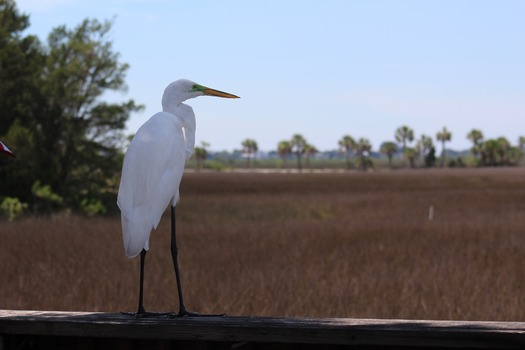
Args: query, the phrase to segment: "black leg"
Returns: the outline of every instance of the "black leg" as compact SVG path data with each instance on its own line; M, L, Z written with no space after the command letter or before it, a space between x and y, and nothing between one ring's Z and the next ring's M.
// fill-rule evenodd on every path
M140 280L139 295L139 299L137 315L138 316L145 314L145 311L143 303L143 291L144 273L144 269L145 259L147 251L143 249L140 254Z
M144 248L140 254L140 273L139 290L139 294L138 309L136 313L131 313L125 312L122 314L133 316L137 318L152 316L167 315L167 313L146 312L143 303L143 295L144 275L144 271L145 259L147 252Z
M188 312L184 304L183 300L183 296L180 278L180 275L178 263L178 250L176 240L176 222L175 207L171 206L171 231L172 235L171 246L171 250L174 267L176 275L179 303L179 313L170 316L180 317L187 316L199 316L204 317L223 316L223 314L201 314L192 312Z
M178 316L184 316L188 314L188 312L185 307L183 300L183 296L181 284L179 268L178 263L178 249L176 241L176 222L175 207L171 206L171 251L176 277L177 287L178 291L179 307L179 312Z

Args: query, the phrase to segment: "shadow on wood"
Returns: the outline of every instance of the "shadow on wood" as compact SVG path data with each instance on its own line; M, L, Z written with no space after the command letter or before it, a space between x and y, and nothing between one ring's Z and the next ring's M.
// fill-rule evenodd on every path
M525 349L525 323L511 322L484 322L348 319L335 318L327 319L251 317L188 317L171 319L160 317L136 319L125 315L108 313L0 310L0 349L70 349L74 348L91 349L228 349L308 349L322 345L322 349L394 349L398 348L471 349Z

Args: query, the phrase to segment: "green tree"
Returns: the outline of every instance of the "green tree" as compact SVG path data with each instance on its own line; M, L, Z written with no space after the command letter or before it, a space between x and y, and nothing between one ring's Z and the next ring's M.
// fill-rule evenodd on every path
M435 167L436 157L435 155L436 151L434 146L431 146L428 152L425 156L424 158L424 162L426 167Z
M402 145L402 150L404 150L407 146L408 142L412 142L414 139L414 130L405 125L403 125L397 129L395 133L395 137L396 141Z
M512 146L509 150L508 153L508 157L509 165L517 165L521 162L522 158L523 160L524 152L521 148Z
M404 155L405 150L408 146L408 143L413 141L414 139L414 130L405 125L404 125L396 129L395 136L396 141L402 146L402 151ZM403 157L404 159L407 157Z
M481 143L481 151L482 165L489 166L496 166L497 164L497 156L499 144L498 144L497 140L493 139L489 139Z
M308 167L310 167L310 158L314 155L319 152L316 148L316 147L310 144L306 144L304 150L304 154L306 161L307 168Z
M508 165L509 163L509 154L511 147L511 145L509 141L504 137L500 137L496 140L497 142L497 149L496 151L499 165Z
M202 141L200 147L194 147L194 151L193 156L195 159L197 164L196 168L198 172L203 166L204 162L207 157L208 151L207 153L207 149L210 145L209 143Z
M445 143L451 140L452 135L450 131L448 131L446 127L442 127L444 128L436 134L436 139L442 143L442 147L441 164L442 167L446 166L446 152Z
M512 146L506 137L499 137L496 139L488 139L479 143L480 157L481 155L480 164L484 166L516 165L520 163L523 157L523 150L519 146L521 145Z
M523 151L525 151L525 136L520 136L518 139L518 148Z
M372 165L371 161L369 158L372 146L369 140L365 138L361 138L357 141L356 146L356 151L358 158L359 166L363 169L361 170L366 171L368 167Z
M381 144L380 148L380 152L384 154L388 157L389 167L392 168L392 161L393 155L397 152L398 148L397 144L395 142L389 141Z
M35 152L34 121L40 117L43 97L41 90L45 57L38 39L33 36L23 36L23 31L29 27L29 17L24 14L20 14L14 1L6 0L0 0L0 139L7 144L22 162L17 162L0 168L0 194L16 199L28 204L32 199L31 186L39 177L38 169L33 166L38 160L38 156Z
M415 148L417 153L423 158L427 155L433 145L433 141L431 137L422 134L419 140L417 140Z
M292 152L296 155L297 159L298 169L300 173L302 170L302 165L301 160L303 153L304 155L306 144L307 146L307 142L304 137L300 134L294 134L291 139L290 143L292 147Z
M9 185L1 184L2 192L31 204L36 200L31 188L39 179L54 193L63 199L62 206L80 209L97 206L97 201L113 207L122 157L121 146L125 139L123 133L126 121L131 113L142 108L131 101L109 104L103 100L103 94L108 91L126 91L124 80L128 65L120 62L118 53L114 53L110 36L111 22L100 22L96 20L85 20L71 31L64 26L56 27L49 35L46 46L41 45L33 38L21 38L16 33L9 36L10 41L26 49L20 51L20 62L28 61L28 67L18 70L12 80L25 82L11 89L0 87L0 101L6 101L15 93L21 97L11 100L12 105L3 105L0 111L11 117L4 119L2 114L0 135L25 162L11 174L6 174L10 179ZM14 14L11 0L0 2L0 18L12 18ZM1 49L0 73L4 82L4 65L9 66L10 59L5 57ZM0 33L6 33L5 21L0 20Z
M467 134L467 138L472 141L474 145L478 144L482 141L484 136L483 135L482 131L481 131L478 129L473 129Z
M351 167L350 158L350 153L354 150L356 146L356 142L355 141L352 137L348 135L344 135L338 143L339 147L340 150L344 153L345 157L346 165L347 169Z
M287 160L289 156L292 152L292 147L290 141L280 141L278 144L277 148L277 152L282 159L283 160L284 168L288 167L287 166Z
M416 153L416 157L418 154L424 161L425 166L428 167L433 166L435 159L435 150L432 138L423 134L422 134L420 138L416 143L415 149ZM433 155L431 153L433 149Z
M130 114L140 109L132 100L119 104L109 104L101 99L103 94L109 90L124 92L127 88L124 81L128 65L119 61L119 54L113 51L113 45L110 39L111 21L102 22L87 19L71 31L64 26L56 27L48 37L48 51L46 63L46 82L43 89L46 96L46 112L39 122L41 132L37 138L42 150L39 167L49 169L49 164L54 164L54 169L46 172L45 176L53 189L67 201L69 206L75 206L85 198L100 197L109 185L107 181L119 173L121 154L119 146L124 137L123 131ZM113 195L109 195L108 200L113 200Z
M258 146L256 141L248 138L248 139L243 140L241 144L242 146L242 150L243 154L245 154L247 160L247 164L250 168L252 164L252 159L254 158L256 153L258 150Z
M477 129L473 129L467 134L467 138L472 141L473 145L471 149L471 151L475 158L477 159L480 157L481 153L481 145L484 137L482 131L481 131Z
M39 41L36 36L23 36L22 34L29 26L29 16L19 13L14 1L8 0L0 0L0 119L0 135L4 136L13 123L18 120L20 125L28 126L32 119L37 117L38 107L40 100L40 84L39 77L44 69L45 56ZM3 137L4 142L8 141Z
M403 154L404 158L408 160L409 160L410 166L411 168L415 168L415 160L417 153L416 149L412 147L408 147L404 149Z

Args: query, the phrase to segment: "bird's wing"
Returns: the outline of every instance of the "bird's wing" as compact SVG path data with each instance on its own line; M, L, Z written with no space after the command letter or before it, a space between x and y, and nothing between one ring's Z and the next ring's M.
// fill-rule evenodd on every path
M131 257L138 255L143 248L148 249L148 240L152 228L156 228L164 211L172 199L178 196L178 190L184 169L185 161L185 145L180 120L171 114L162 112L155 115L138 130L127 151L124 159L117 203L121 211L124 243L126 254Z

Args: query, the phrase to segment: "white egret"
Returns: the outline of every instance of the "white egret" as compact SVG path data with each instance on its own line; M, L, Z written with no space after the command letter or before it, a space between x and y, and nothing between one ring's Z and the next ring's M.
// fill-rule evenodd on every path
M0 140L0 154L3 154L8 156L9 157L15 158L15 156L11 150L2 142Z
M189 99L205 95L227 98L239 98L234 95L206 87L182 78L172 83L165 89L162 99L163 111L155 114L139 128L128 148L124 159L117 203L121 211L121 216L124 247L126 255L131 258L140 254L140 279L138 317L146 315L143 303L144 262L149 246L149 238L152 229L156 228L165 209L171 204L171 251L176 277L179 302L179 316L193 315L186 310L183 300L177 254L175 212L175 207L179 200L179 186L182 178L186 160L190 158L194 149L196 121L192 108L182 102Z

